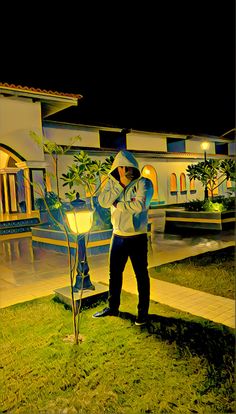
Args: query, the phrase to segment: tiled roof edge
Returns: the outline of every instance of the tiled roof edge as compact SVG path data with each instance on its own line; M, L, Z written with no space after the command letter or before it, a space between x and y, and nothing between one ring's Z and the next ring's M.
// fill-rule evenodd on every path
M58 96L62 96L80 99L81 99L84 97L80 94L74 94L61 92L48 90L44 89L37 88L19 85L5 83L1 83L0 81L0 87L2 87L12 89L19 90L27 92L31 92L40 94L44 94Z

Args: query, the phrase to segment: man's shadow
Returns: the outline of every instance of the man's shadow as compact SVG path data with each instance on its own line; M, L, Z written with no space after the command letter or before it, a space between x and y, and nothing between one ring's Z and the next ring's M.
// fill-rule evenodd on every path
M205 357L209 362L219 367L224 365L227 358L229 363L231 358L233 364L235 353L235 337L233 329L227 327L223 325L214 323L203 319L198 322L175 317L169 317L153 314L149 314L148 324L142 326L141 327L133 325L145 334L156 336L157 340L167 341L169 343L175 343L178 349L180 355L190 351L191 355L197 355L201 357ZM123 319L128 320L133 324L135 323L135 317L133 314L126 312L120 312L119 317Z

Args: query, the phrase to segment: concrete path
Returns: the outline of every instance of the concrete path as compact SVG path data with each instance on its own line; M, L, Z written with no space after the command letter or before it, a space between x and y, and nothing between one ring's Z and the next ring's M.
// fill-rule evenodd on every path
M67 256L62 254L37 248L32 248L30 238L0 241L0 307L3 308L18 303L53 294L54 290L69 285ZM158 302L172 307L225 325L234 328L235 324L235 301L177 285L151 278L151 299ZM234 232L221 232L221 235L181 238L180 236L168 235L161 233L153 233L149 247L149 268L166 263L229 246L235 245ZM92 282L100 282L108 285L108 254L89 257L90 275ZM124 274L123 290L137 295L137 286L131 263L127 262Z

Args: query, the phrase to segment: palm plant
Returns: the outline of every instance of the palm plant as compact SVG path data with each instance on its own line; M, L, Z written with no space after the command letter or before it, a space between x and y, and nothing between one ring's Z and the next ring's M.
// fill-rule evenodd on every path
M200 181L204 187L207 187L211 195L212 200L214 195L214 190L220 186L223 182L230 179L235 182L236 178L235 161L231 159L219 160L215 160L211 159L203 162L200 162L196 164L189 165L186 170L188 176L190 180L195 179Z
M83 186L90 197L91 206L94 210L94 203L93 198L98 192L102 184L102 178L105 178L111 167L114 158L115 157L111 156L105 159L105 162L101 162L100 160L92 160L84 150L81 150L78 154L74 155L74 161L72 165L68 167L68 171L66 174L62 174L61 178L64 182L63 187L68 185L71 190L73 186ZM65 194L70 198L73 198L75 194L75 190L72 191Z

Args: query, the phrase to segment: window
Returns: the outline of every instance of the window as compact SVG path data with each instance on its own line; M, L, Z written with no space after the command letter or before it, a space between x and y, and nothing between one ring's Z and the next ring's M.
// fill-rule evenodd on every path
M170 152L185 152L185 140L183 139L171 138L167 138L167 151Z
M180 191L181 193L185 193L187 192L186 189L186 177L184 173L181 173L180 178Z
M190 181L190 192L191 194L196 192L195 185L195 181L196 180L192 179Z
M145 165L142 170L141 175L144 177L148 178L152 181L153 185L154 192L153 194L153 198L154 200L158 198L158 186L157 175L156 171L154 167L150 165Z
M124 132L103 131L99 131L100 143L100 148L109 149L115 149L119 150L126 149L126 133Z
M232 183L230 179L230 177L226 182L226 187L227 189L231 189L232 187Z
M39 197L40 199L43 193L44 194L46 189L46 185L45 181L46 181L45 173L45 169L43 168L33 168L35 169L30 169L30 180L32 184L31 185L31 192L32 208L34 211L36 201Z
M218 154L228 155L228 143L215 142L215 153Z
M170 191L172 195L173 193L173 195L177 193L177 177L175 173L172 173L170 179Z
M18 162L14 160L16 159L14 159L10 156L8 161L8 165L6 166L11 167L16 167L16 162Z

